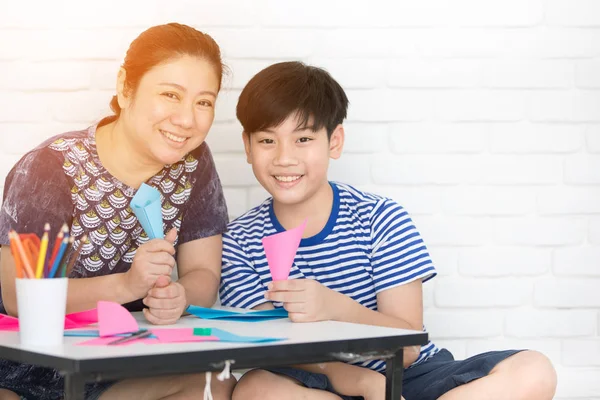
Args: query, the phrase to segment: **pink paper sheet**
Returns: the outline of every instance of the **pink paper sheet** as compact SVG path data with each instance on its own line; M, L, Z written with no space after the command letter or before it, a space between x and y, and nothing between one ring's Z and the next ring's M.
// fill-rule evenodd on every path
M110 337L104 337L96 338L77 343L77 345L92 346L108 346L108 342L109 343L118 339L122 337L112 336ZM113 345L110 346L125 346L137 343L152 344L157 344L159 343L158 339L150 338L143 338L141 339L137 339Z
M273 281L285 280L288 279L291 268L307 222L306 219L301 225L295 228L269 236L263 238L262 241Z
M131 333L139 330L138 323L128 310L118 303L106 301L98 301L97 305L98 309L98 321L99 333L101 337L112 336L123 333Z
M98 311L95 309L85 311L66 315L65 320L65 329L71 329L83 327L98 321L97 312ZM7 315L0 314L0 331L19 331L19 323L18 318Z
M0 330L7 331L18 331L19 329L18 319L14 317L2 314L0 314Z
M86 326L98 322L98 309L93 309L80 312L68 314L65 318L65 329L72 329Z
M151 329L153 335L157 336L159 343L171 343L194 342L214 341L218 341L220 339L216 336L198 336L193 334L193 328L178 328L174 329L164 328Z

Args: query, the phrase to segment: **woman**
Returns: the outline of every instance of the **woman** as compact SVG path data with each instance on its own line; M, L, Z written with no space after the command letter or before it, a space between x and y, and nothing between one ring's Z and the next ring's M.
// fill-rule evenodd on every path
M17 315L15 287L15 266L8 245L8 231L38 232L47 221L56 230L66 221L74 238L74 249L87 236L74 268L70 273L67 306L67 313L94 308L99 299L119 302L135 312L143 309L146 319L152 324L170 324L176 322L189 303L210 307L215 301L220 278L221 234L226 229L227 211L220 183L210 151L204 141L214 119L214 109L223 73L220 49L211 37L185 25L169 24L149 28L132 42L117 77L117 94L110 103L114 115L85 130L65 133L50 139L28 153L12 169L6 179L0 222L2 308L11 315ZM86 398L161 399L197 397L204 387L204 374L94 384L86 386ZM62 399L63 380L56 371L1 360L0 365L0 398ZM142 183L147 183L161 192L165 239L149 240L129 206L130 201ZM216 398L229 399L234 380L213 383L213 394ZM178 282L170 281L172 269L177 264Z

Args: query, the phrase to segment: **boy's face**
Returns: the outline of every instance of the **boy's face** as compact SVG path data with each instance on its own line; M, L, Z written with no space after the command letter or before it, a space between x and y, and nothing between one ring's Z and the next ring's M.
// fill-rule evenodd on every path
M325 127L315 132L308 128L298 128L298 121L296 115L291 115L279 126L250 134L243 133L247 161L251 164L255 176L262 186L272 195L275 202L287 205L297 205L307 202L316 195L328 187L327 172L330 158L336 159L340 157L343 146L344 132L342 125L338 125L328 141Z

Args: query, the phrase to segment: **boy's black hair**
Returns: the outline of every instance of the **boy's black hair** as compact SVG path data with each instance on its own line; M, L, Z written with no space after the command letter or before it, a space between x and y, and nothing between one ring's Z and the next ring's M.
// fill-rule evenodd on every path
M329 138L337 125L341 124L347 115L348 99L342 87L323 69L305 64L301 62L281 62L270 66L257 73L247 84L241 93L237 104L236 115L242 125L245 132L249 134L279 126L288 117L295 114L298 118L298 128L308 128L316 132L325 126Z

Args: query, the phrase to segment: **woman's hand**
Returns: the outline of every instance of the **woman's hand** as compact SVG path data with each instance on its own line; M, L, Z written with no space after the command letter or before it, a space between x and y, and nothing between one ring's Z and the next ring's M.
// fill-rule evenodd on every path
M144 298L155 284L159 277L164 276L170 281L171 272L175 264L174 254L175 254L174 242L177 236L177 232L174 227L166 236L165 239L153 239L138 248L135 255L131 268L125 274L124 282L126 287L136 299Z
M172 282L164 277L159 277L154 287L149 291L147 296L143 299L143 303L150 308L143 310L145 318L151 323L157 325L162 325L173 324L180 318L187 306L185 288L177 282Z

